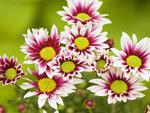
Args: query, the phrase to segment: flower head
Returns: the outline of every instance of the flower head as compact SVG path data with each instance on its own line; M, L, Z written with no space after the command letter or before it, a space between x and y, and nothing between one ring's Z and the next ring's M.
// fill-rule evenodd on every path
M109 45L109 49L113 48L115 44L113 39L108 39L108 41L107 39L105 43Z
M7 111L5 107L1 105L0 106L0 113L6 113Z
M94 57L90 59L92 60L89 62L90 68L92 68L92 70L97 72L98 76L100 76L108 71L109 71L109 70L112 66L113 65L113 61L112 57L109 56L108 51L104 51L102 52L96 53Z
M56 75L62 76L66 79L72 79L73 77L77 77L81 78L81 72L82 72L87 70L88 72L88 66L86 66L87 64L85 59L83 59L83 57L77 55L70 51L68 51L65 49L63 53L62 51L62 55L61 53L54 62L52 66L51 64L50 67L52 67L53 70L53 74ZM68 52L65 52L66 51Z
M48 63L52 63L53 59L60 53L60 41L56 26L54 25L53 25L50 36L49 34L48 36L48 32L47 30L42 28L40 29L32 29L32 33L29 29L27 35L24 35L26 44L20 48L22 48L22 52L23 52L28 55L26 56L29 60L24 63L33 63L37 64L39 68L39 72L40 74L44 72L46 72L50 77L51 73L51 68L46 64Z
M87 89L96 94L94 95L101 96L107 96L108 94L108 104L115 103L118 101L120 102L121 101L126 102L128 100L135 100L135 99L144 97L144 93L143 95L140 91L143 91L147 89L147 87L143 86L141 82L142 81L141 78L137 78L133 76L131 77L126 77L125 74L127 73L125 73L118 68L112 68L109 72L105 73L105 75L101 77L104 79L96 79L90 80L90 82L96 84L96 85L90 87Z
M61 17L62 15L62 20L63 20L69 23L69 24L73 24L79 22L83 23L84 24L85 24L90 21L90 22L95 23L99 23L106 24L110 23L110 20L103 17L107 15L103 15L98 12L98 10L101 6L102 4L103 3L98 0L67 0L68 7L67 5L67 7L65 6L63 7L64 11L59 11L58 13Z
M135 35L133 35L133 41L131 41L130 37L125 33L123 33L121 39L121 46L122 50L120 50L120 51L114 48L112 49L114 53L115 54L117 55L116 60L114 64L114 66L116 66L122 68L122 70L128 73L132 72L133 74L138 76L139 75L146 80L149 80L150 76L148 69L150 69L150 39L146 38L143 39L137 43L137 39Z
M95 105L95 101L92 99L87 99L84 101L84 106L85 104L86 108L90 109L94 107Z
M52 108L57 109L57 104L59 104L63 105L63 101L62 101L61 97L67 97L70 93L74 92L75 88L75 86L67 80L64 80L62 76L54 76L51 78L47 77L46 73L44 73L40 75L39 72L36 71L31 73L36 76L38 79L37 81L27 80L30 82L23 83L20 87L25 90L30 89L32 89L32 91L27 92L24 97L26 98L29 97L36 95L38 96L38 104L39 108L42 108L44 105L47 100L49 104Z
M17 108L20 113L24 113L26 110L26 105L23 103L21 103L17 105Z
M0 81L4 82L3 83L3 85L11 84L15 84L17 80L23 76L24 75L26 74L22 71L22 67L19 63L19 66L17 63L17 59L16 59L13 57L10 58L10 59L5 55L2 57L0 57Z
M106 35L108 34L105 32L101 33L102 27L101 25L93 26L91 22L87 23L89 24L83 25L79 22L78 21L77 25L73 25L71 28L67 27L65 27L65 32L62 32L62 41L65 45L66 43L67 48L72 51L78 53L80 55L82 55L88 57L92 55L93 55L93 51L100 51L104 49L109 47L108 45L104 43L107 39Z

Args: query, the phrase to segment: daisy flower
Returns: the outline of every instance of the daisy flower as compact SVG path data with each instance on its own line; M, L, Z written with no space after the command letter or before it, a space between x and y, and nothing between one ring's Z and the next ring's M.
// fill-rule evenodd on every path
M78 53L80 55L86 56L87 57L93 55L93 51L100 51L104 49L110 47L105 43L104 43L107 39L106 35L108 34L105 32L101 33L102 27L101 25L93 26L91 22L90 22L85 25L83 25L79 22L78 21L77 25L74 25L70 28L66 26L65 29L65 31L61 33L62 43L66 44L67 48L72 51Z
M13 57L9 58L5 55L2 57L0 57L0 81L4 82L3 83L3 85L13 84L17 83L15 82L24 75L26 74L22 71L22 67L21 64L17 64L17 59L16 59Z
M68 24L73 24L79 22L84 23L82 24L86 24L88 22L97 23L108 24L112 22L108 19L107 19L103 17L108 15L104 14L106 15L102 14L101 15L98 11L99 7L100 8L102 4L103 3L98 0L67 0L68 7L64 6L63 7L64 11L59 11L58 13L61 17L62 15L62 20L68 22Z
M115 67L119 67L123 69L122 70L128 73L130 73L130 72L137 76L139 76L140 75L143 79L148 80L149 80L150 75L148 71L150 68L150 39L146 38L145 38L141 40L137 43L137 39L136 35L133 35L133 42L130 38L126 33L123 33L121 39L121 46L122 50L120 50L120 51L114 48L112 50L114 53L115 54L117 55L116 60L114 64Z
M72 77L77 77L81 78L81 72L82 72L87 70L88 72L88 66L85 64L87 64L84 58L83 60L83 57L79 56L78 56L72 52L70 51L64 52L67 50L63 50L65 51L61 53L63 54L60 54L54 62L52 66L51 64L50 67L52 67L53 71L53 74L56 75L62 76L65 78L63 79L68 79L72 80Z
M133 76L131 77L126 77L124 72L122 71L118 68L113 68L108 72L104 74L106 75L102 76L102 79L96 79L90 80L90 82L96 84L96 85L90 87L87 89L96 94L94 95L101 96L108 96L108 102L109 104L114 103L118 102L116 101L122 102L120 101L126 102L128 100L135 100L135 99L144 97L144 93L143 95L140 91L143 91L147 89L147 87L143 86L141 82L142 82L141 78L137 78Z
M50 36L49 34L48 36L48 32L47 30L42 28L40 29L32 29L32 33L29 29L27 35L24 35L25 39L25 45L21 47L22 52L23 52L28 55L26 56L29 60L24 62L26 63L33 64L31 63L37 64L39 69L39 73L42 74L44 72L46 72L50 77L51 75L51 68L46 64L51 63L52 63L53 59L59 54L61 49L60 46L60 41L56 26L54 25L53 25Z
M25 90L30 90L25 94L24 98L27 98L33 96L38 96L38 104L39 108L42 108L45 104L47 100L48 102L48 104L53 108L56 110L57 110L57 104L63 105L63 101L61 97L66 97L76 89L73 83L71 83L67 80L64 80L62 76L54 76L51 78L47 77L46 73L44 73L40 75L39 72L36 71L31 73L35 76L36 76L38 80L37 81L33 81L28 79L25 79L29 81L24 83L20 86L20 87Z
M110 71L108 70L112 67L113 63L113 60L111 56L110 58L108 51L105 51L101 52L97 52L93 58L91 58L91 61L89 63L90 67L92 70L97 72L98 76L100 76L108 71Z

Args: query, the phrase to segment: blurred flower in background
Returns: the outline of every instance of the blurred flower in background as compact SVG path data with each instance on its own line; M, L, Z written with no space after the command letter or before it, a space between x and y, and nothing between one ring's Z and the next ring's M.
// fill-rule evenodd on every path
M4 106L0 105L0 113L6 113L6 108Z

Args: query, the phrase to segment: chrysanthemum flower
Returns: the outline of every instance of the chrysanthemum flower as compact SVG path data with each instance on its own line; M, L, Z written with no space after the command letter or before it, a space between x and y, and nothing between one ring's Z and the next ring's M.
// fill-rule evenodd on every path
M48 31L45 29L32 29L32 33L29 29L27 35L24 35L25 39L25 45L21 47L23 52L28 55L27 56L27 57L29 60L24 63L33 63L37 64L39 68L39 72L40 74L44 72L46 72L50 77L51 75L51 68L46 64L48 63L52 63L52 61L60 52L60 41L56 26L54 25L53 25L50 36L49 34L48 36Z
M108 70L112 67L113 63L113 59L109 56L108 51L102 51L104 52L100 52L96 53L94 57L90 59L92 60L89 62L89 63L91 70L96 71L98 75L99 76L100 76L108 71L110 71Z
M122 50L120 50L120 51L114 48L112 49L114 53L115 54L117 55L116 60L114 64L114 66L116 66L122 68L122 70L128 73L132 72L134 76L135 75L139 75L146 80L149 80L150 76L149 72L148 71L150 68L150 39L146 38L143 39L137 43L137 39L135 35L133 35L133 41L131 41L130 37L125 33L123 33L121 39L121 46Z
M109 19L104 18L104 16L108 16L106 14L104 15L105 14L100 14L98 11L99 7L100 8L102 4L103 3L98 0L67 0L68 7L65 6L63 7L64 11L59 11L58 13L61 17L62 15L62 20L68 22L68 24L73 24L79 22L83 22L81 23L85 24L90 21L90 22L94 23L98 23L107 24L111 23Z
M137 78L133 76L131 77L126 77L124 72L117 68L116 69L112 68L110 71L103 76L101 77L104 79L96 79L90 80L90 82L96 84L96 85L90 87L87 89L96 94L94 95L101 96L107 96L108 94L108 104L115 103L118 101L120 102L121 101L126 102L128 100L135 100L135 99L144 97L144 93L143 95L140 91L143 91L147 89L147 87L143 86L141 82L142 82L141 78Z
M64 80L62 76L54 76L51 78L47 77L46 73L44 73L40 75L39 72L32 72L34 76L35 75L38 79L39 80L35 81L30 80L26 79L30 82L26 82L19 86L23 89L25 90L29 90L27 89L32 90L27 92L24 97L25 98L33 96L38 96L38 104L39 108L42 108L45 104L47 100L49 104L52 108L53 108L57 110L57 104L63 105L63 101L61 97L67 97L70 93L74 92L75 88L74 84L69 82L68 80Z
M85 57L93 55L93 51L100 51L104 49L110 47L105 43L104 43L107 39L106 35L108 34L105 32L101 33L102 27L101 25L93 26L91 22L90 22L85 25L83 25L79 22L78 21L77 25L73 25L71 28L67 27L65 27L65 31L61 33L63 34L61 35L62 41L62 43L66 44L68 49L79 54L80 55L87 56Z
M56 58L54 62L52 66L51 64L50 67L52 67L53 71L53 74L56 75L63 76L65 80L66 79L72 80L73 77L77 77L81 78L81 72L86 71L88 71L88 68L87 63L85 59L83 59L83 57L77 55L70 51L64 50L65 51L61 53L63 54L58 55L57 60ZM66 51L68 52L65 52Z
M0 81L4 82L3 83L3 85L11 84L15 84L17 80L23 76L24 75L26 74L22 71L22 66L19 64L17 64L17 59L16 59L13 57L10 58L10 59L5 55L2 57L0 57Z

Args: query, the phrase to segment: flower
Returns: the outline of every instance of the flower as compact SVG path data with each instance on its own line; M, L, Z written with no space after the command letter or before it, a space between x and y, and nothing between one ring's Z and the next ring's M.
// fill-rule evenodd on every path
M0 113L6 113L7 111L5 107L1 105L0 106Z
M10 59L5 55L2 57L0 57L0 81L4 82L3 83L3 85L13 84L17 83L15 82L24 75L26 74L22 71L22 67L21 64L17 64L17 59L16 59L13 57L10 58Z
M141 82L142 82L142 80L141 78L137 78L133 76L129 77L126 77L125 74L127 73L125 73L118 68L112 68L109 72L105 73L105 75L101 77L104 79L94 79L90 80L90 82L96 84L96 85L90 87L87 89L96 94L94 95L101 96L107 96L108 94L108 102L109 104L114 103L118 102L116 101L122 102L120 101L126 102L128 100L135 100L135 99L144 97L144 93L143 95L140 91L143 91L147 89L147 87L143 86Z
M17 105L17 108L20 113L24 113L26 109L26 105L23 103L21 103Z
M105 32L101 33L102 27L101 25L93 26L91 22L90 22L85 25L82 25L79 21L76 26L75 23L71 28L67 27L65 27L65 31L61 33L61 35L62 43L66 44L67 48L72 51L78 53L80 55L82 55L88 57L92 55L93 55L93 51L100 51L104 49L109 47L108 45L104 43L107 39L106 35L108 34Z
M103 3L98 0L67 0L68 7L67 5L67 7L65 6L63 7L64 11L59 11L58 13L61 17L62 15L62 20L68 22L68 24L73 24L79 22L83 23L84 24L88 23L86 22L91 22L95 24L96 23L108 24L111 23L109 19L104 18L104 16L108 16L106 14L104 15L105 14L100 14L98 11L99 7L100 8L102 4Z
M101 52L97 52L93 58L91 58L91 61L89 63L91 70L96 71L98 75L99 76L100 76L108 71L110 71L108 70L112 67L113 63L113 58L109 56L109 55L108 51L105 51Z
M120 51L114 48L112 50L114 53L115 54L117 55L116 60L114 64L115 67L119 67L123 69L122 70L128 73L133 73L133 75L138 76L140 75L143 79L148 80L149 80L150 76L148 69L150 69L150 39L146 38L143 39L137 43L137 39L136 35L133 35L133 41L131 41L130 37L125 33L123 33L121 39L121 46L122 50L120 50Z
M50 36L49 34L48 36L48 32L47 30L42 28L38 29L32 29L32 33L29 29L27 35L24 35L25 39L25 45L21 47L22 52L23 52L28 55L26 56L29 60L24 63L26 63L33 64L31 63L37 64L39 69L39 73L41 74L46 71L47 75L51 76L51 68L46 64L51 63L52 63L53 59L59 54L61 49L60 46L60 39L57 31L57 27L54 25L53 25Z
M81 78L81 72L85 71L87 70L88 72L88 66L86 66L86 60L82 58L84 57L82 57L77 55L70 51L68 51L65 49L63 53L62 51L62 55L61 53L54 62L53 65L50 65L51 68L52 66L53 72L52 74L62 76L65 78L63 79L67 79L72 80L72 77L77 77ZM66 51L68 52L65 52Z
M86 99L84 102L85 107L87 107L89 109L93 108L95 105L95 101L92 99Z
M145 113L150 113L150 105L147 105L147 108Z
M114 44L114 40L112 39L108 39L108 41L107 39L105 43L109 45L109 49L113 48L115 43Z
M40 75L38 71L33 72L31 73L39 79L36 81L26 79L30 82L26 82L19 86L23 89L26 90L30 89L33 91L29 91L25 94L24 98L30 97L36 95L38 96L38 104L39 108L42 108L46 102L47 100L49 104L52 108L53 108L57 110L57 104L63 105L63 101L61 97L66 97L76 89L73 83L69 82L68 80L64 80L62 76L54 76L51 78L47 77L46 73L44 73Z

